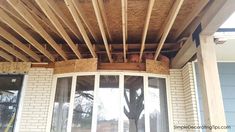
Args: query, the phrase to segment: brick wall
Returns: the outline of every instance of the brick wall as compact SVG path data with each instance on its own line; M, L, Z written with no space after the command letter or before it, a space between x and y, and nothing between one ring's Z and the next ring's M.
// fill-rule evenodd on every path
M195 91L194 84L194 79L193 72L192 63L189 63L186 65L181 69L171 69L170 72L170 83L172 108L173 120L173 125L177 126L190 125L198 125L197 106ZM176 132L188 131L190 130L185 130L175 129Z
M198 113L197 104L195 88L195 85L193 72L192 63L189 63L183 67L182 72L184 92L185 100L185 104L186 116L187 124L190 125L199 125Z
M22 132L45 132L47 123L48 111L50 102L50 98L52 85L53 69L47 68L31 68L28 74L27 86L26 87L24 91L25 91L23 99L23 104L20 122L19 131Z

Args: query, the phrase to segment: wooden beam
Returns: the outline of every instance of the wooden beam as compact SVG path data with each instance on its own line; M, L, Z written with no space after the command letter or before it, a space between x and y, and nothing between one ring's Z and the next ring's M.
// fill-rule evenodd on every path
M67 56L60 46L56 43L53 39L39 23L34 18L31 14L26 8L27 8L21 1L15 0L8 0L8 1L12 6L16 10L17 10L26 21L41 35L55 50L64 60L67 60Z
M77 11L77 12L86 26L92 36L96 42L99 42L99 40L96 34L95 33L95 32L92 27L88 21L87 16L83 13L82 8L80 5L79 1L75 0L72 0L73 3L75 8Z
M173 60L172 63L172 67L176 68L180 68L188 62L195 54L197 49L195 46L196 45L194 40L195 40L195 35L198 36L200 35L198 34L209 35L215 34L213 33L217 31L217 30L229 17L235 10L235 1L233 0L222 0L224 1L218 0L216 0L208 6L205 13L202 15L200 20L197 21L199 21L197 26L194 27L200 27L200 28L202 31L192 36L192 33L186 42L189 43L182 47L186 47L181 49ZM188 49L189 51L186 50Z
M105 34L104 26L103 24L101 15L99 9L97 0L92 0L92 2L95 12L98 23L101 33L103 40L106 50L109 60L111 63L113 62L112 57L110 52L108 43L107 38Z
M20 14L11 6L9 4L6 0L0 0L0 6L3 10L4 8L4 12L5 11L13 16L21 22L27 26L31 28L32 28L31 25L28 24L24 19L25 18L22 18Z
M57 3L56 4L55 0L47 0L47 2L50 7L54 12L64 23L70 30L79 40L83 42L83 39L79 32L79 31L74 24L70 22L67 18L67 17L62 11L59 7Z
M36 53L31 50L26 46L22 43L15 37L7 31L1 27L0 28L0 35L7 40L17 47L23 51L35 60L39 62L40 62L40 58Z
M33 1L29 0L26 0L22 1L25 5L27 7L28 11L32 12L31 13L34 17L34 18L42 23L51 31L60 37L62 37L57 31L55 28L46 17L42 12L31 3Z
M206 13L207 14L204 14L201 20L202 31L201 34L208 35L213 35L219 28L235 11L235 1L233 0L215 0L210 7Z
M65 40L72 50L76 55L80 60L82 58L81 54L78 49L77 47L71 39L61 24L56 16L50 8L46 1L40 0L36 0L36 2L43 11L47 16L49 19L53 24L59 32L61 35Z
M127 54L126 56L127 48L127 43L126 45L127 37L127 30L126 32L127 28L126 25L127 27L127 14L126 16L127 12L127 9L126 11L127 6L127 2L126 1L128 0L121 0L122 8L122 27L123 41L123 51L124 57L123 55L124 61L125 62L127 62Z
M14 61L13 57L8 54L4 51L0 49L0 56L6 60L10 62L13 62Z
M181 24L179 28L178 26L177 29L173 34L172 38L174 39L172 40L176 40L189 25L189 23L190 25L192 21L197 17L204 7L208 4L209 0L200 0L191 12L190 15L189 13L187 18L182 21L181 20Z
M43 54L50 60L53 61L55 60L54 56L50 55L52 54L50 53L40 44L24 29L9 16L7 15L9 14L5 13L1 8L0 10L0 14L2 19L1 20L3 21L14 30L19 34L25 39L29 42L37 49Z
M28 58L19 52L14 49L10 46L1 40L0 41L0 47L9 53L13 55L17 58L18 58L23 61L27 62L30 60Z
M185 0L176 0L170 12L170 13L167 18L164 26L162 28L165 30L162 30L162 33L159 34L163 34L161 36L160 42L157 48L156 52L154 56L154 59L157 60L158 56L159 55L164 43L165 43L166 37L167 39L168 33L169 33L171 28L173 25L178 13L179 13L179 11L184 1ZM159 31L161 32L161 30Z
M146 17L143 31L142 36L141 46L139 60L141 62L143 54L145 47L145 43L147 35L147 33L148 29L151 16L151 15L155 1L156 0L150 0L149 3Z
M171 63L172 68L179 68L183 67L186 63L184 62L186 62L192 58L194 54L195 56L196 52L196 49L197 51L196 45L193 40L191 35L190 38L188 38L180 50L181 51L178 51L177 55L174 57Z
M103 0L98 0L98 3L102 18L103 22L104 22L104 26L106 30L110 41L112 41L112 38L109 28L107 21L107 17L105 12L105 8L104 5Z
M86 44L94 59L95 58L97 57L97 54L96 54L94 49L93 48L92 44L88 36L84 27L83 28L82 22L79 17L77 12L71 0L65 0L67 6L70 12L71 13L76 24L81 33L82 37L83 37Z
M145 71L146 69L146 67L144 63L99 63L98 65L98 69L101 70L128 70L141 71Z
M210 36L200 35L200 40L201 44L198 49L197 54L199 70L201 82L201 90L203 101L203 108L204 114L205 124L209 126L215 125L216 126L226 126L226 122L224 108L222 94L220 84L219 74L217 64L215 46L214 40L213 36ZM225 129L221 129L220 132L227 132L227 130ZM218 130L213 129L209 132L215 132Z

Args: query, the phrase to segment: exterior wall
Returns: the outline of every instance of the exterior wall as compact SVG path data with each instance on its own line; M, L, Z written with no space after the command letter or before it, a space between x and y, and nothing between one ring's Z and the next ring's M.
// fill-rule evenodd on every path
M199 125L198 119L197 104L195 91L194 82L192 63L189 63L186 65L181 69L171 69L170 72L170 81L172 104L173 126L185 126L190 125L195 126ZM175 131L181 131L179 132L186 131L191 131L187 130L175 129ZM195 131L196 130L191 130L193 131Z
M51 97L53 73L53 69L49 68L31 68L28 74L27 86L24 90L24 94L22 100L22 105L23 103L22 109L20 115L21 115L19 129L20 132L37 132L35 131L45 132L48 122L47 122L49 112L50 102ZM193 72L191 62L184 67L185 68L179 69L170 69L170 91L171 95L172 111L173 125L175 126L198 125L197 107L194 86ZM174 129L181 132L184 130L178 129ZM188 131L187 129L183 131Z
M28 74L27 87L26 85L24 96L22 102L23 106L22 107L20 123L19 130L21 132L45 132L46 130L48 114L48 110L49 108L51 91L52 87L53 69L47 68L31 68Z

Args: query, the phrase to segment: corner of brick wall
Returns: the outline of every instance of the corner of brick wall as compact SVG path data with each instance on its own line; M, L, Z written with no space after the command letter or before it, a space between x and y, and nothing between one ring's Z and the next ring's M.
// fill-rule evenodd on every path
M188 63L181 69L170 69L170 83L172 108L173 125L176 126L194 125L193 126L200 124L198 122L197 105L195 89L194 84L194 79L193 72L192 63ZM174 129L175 132L188 132L189 130ZM197 130L190 130L192 131L196 131Z
M48 114L48 110L50 106L50 100L52 85L53 73L53 69L51 68L31 68L28 74L27 86L26 87L24 91L25 91L22 103L22 111L21 115L19 131L22 132L45 132L46 130Z

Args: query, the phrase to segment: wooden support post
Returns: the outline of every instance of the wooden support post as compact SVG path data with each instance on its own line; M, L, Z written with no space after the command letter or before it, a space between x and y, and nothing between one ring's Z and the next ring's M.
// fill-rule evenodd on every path
M203 105L205 120L206 125L213 126L211 125L220 126L226 126L226 122L223 103L222 94L220 84L219 76L216 58L215 45L214 43L213 36L210 36L200 35L200 42L201 44L197 50L198 63L199 67L202 88L201 88L203 100ZM219 131L221 132L225 132L228 130L224 129L220 129ZM210 130L207 131L213 132L218 131L214 129Z

